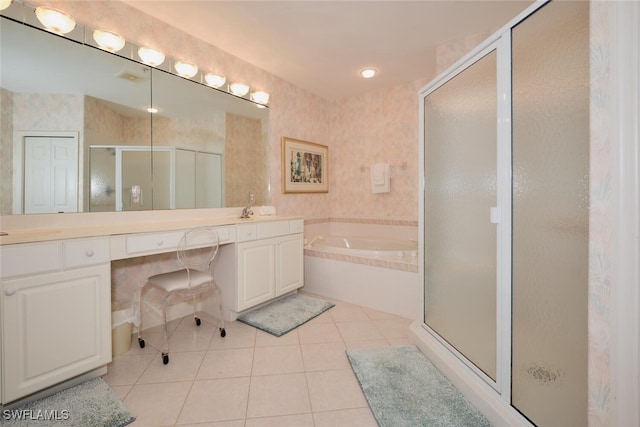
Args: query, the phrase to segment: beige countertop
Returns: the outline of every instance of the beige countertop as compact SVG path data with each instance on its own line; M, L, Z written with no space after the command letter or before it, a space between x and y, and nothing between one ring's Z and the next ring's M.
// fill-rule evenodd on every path
M225 216L196 217L182 218L152 218L148 221L141 221L137 219L131 222L121 221L98 224L54 224L50 227L44 226L7 229L1 230L7 234L0 237L0 245L39 242L67 239L107 236L125 234L155 232L186 229L205 225L214 226L234 225L270 221L297 219L302 219L302 217L290 216L263 216L255 215L248 219L242 219L237 215Z

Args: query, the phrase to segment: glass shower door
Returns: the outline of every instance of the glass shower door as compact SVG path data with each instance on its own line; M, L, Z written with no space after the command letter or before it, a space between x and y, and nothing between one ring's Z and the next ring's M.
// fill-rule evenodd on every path
M512 405L535 423L542 426L587 426L587 334L589 179L589 2L552 2L544 6L512 30L513 127L513 254Z
M497 238L496 225L490 222L490 210L497 205L497 65L496 49L486 52L469 67L427 95L424 102L424 127L425 137L424 160L425 179L424 212L425 323L434 331L489 377L496 382L496 293L497 285L496 266Z

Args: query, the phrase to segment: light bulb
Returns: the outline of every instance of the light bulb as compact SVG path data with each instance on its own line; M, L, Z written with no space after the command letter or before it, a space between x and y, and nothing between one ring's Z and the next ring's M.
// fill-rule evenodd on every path
M189 63L180 61L176 61L174 65L175 69L179 75L185 78L190 78L194 76L198 71L198 67L194 64Z
M255 91L257 92L252 92L250 96L251 101L261 104L268 104L270 96L269 93L262 91Z
M232 94L236 95L241 97L246 95L249 91L249 86L245 84L241 83L231 83L229 87L230 90Z
M372 68L366 68L368 69L363 69L360 73L362 77L367 79L375 76L377 72L378 71Z
M47 30L60 35L66 34L72 31L75 27L76 23L73 18L65 13L58 10L44 7L38 7L34 10L38 19L44 26Z
M208 85L215 88L218 88L224 85L226 81L226 79L224 76L212 74L213 73L207 73L205 76L205 80L207 84Z
M2 10L6 9L12 4L12 0L0 0L0 10Z
M143 47L138 48L138 54L142 61L149 66L156 67L163 63L165 59L165 56L163 52L151 48Z
M94 30L93 37L99 47L110 52L116 52L120 50L124 47L125 43L125 39L118 34L113 32L102 30Z

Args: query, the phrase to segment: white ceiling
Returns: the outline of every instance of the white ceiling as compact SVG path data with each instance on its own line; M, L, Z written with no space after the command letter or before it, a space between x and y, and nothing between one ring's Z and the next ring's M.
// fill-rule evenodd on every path
M332 100L417 79L432 77L435 71L435 47L453 41L481 33L492 33L507 23L533 2L528 0L485 1L481 0L463 1L445 0L433 1L281 1L121 0L126 3L254 65L324 98ZM358 74L361 69L370 66L380 71L374 79L364 80Z

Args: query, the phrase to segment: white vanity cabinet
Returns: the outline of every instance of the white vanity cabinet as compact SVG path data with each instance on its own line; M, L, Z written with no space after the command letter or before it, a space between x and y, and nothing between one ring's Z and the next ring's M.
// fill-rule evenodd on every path
M225 305L232 312L231 319L235 319L237 313L302 287L304 275L303 264L303 219L278 221L237 225L237 244L221 253L220 268L216 275L218 283L222 286ZM236 265L233 270L225 267L229 265Z
M1 368L1 403L5 404L106 365L111 361L111 300L109 238L65 240L42 243L9 245L0 247L1 265L1 289L0 302L2 313L0 364Z

